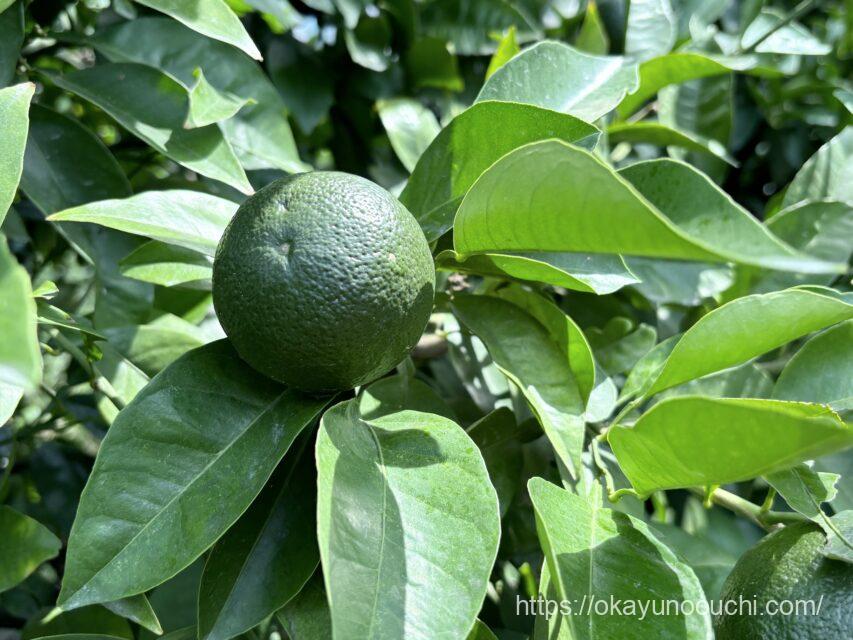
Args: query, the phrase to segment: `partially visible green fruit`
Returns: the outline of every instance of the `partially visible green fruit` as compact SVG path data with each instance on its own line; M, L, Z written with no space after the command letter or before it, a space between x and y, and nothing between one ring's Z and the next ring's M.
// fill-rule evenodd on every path
M316 392L348 389L376 379L400 362L419 339L430 317L434 294L435 272L430 249L417 221L394 196L366 179L339 172L315 172L286 177L270 184L244 202L228 226L217 249L213 271L213 298L219 321L241 357L260 372L296 388Z
M717 616L714 624L717 640L848 640L853 632L853 565L824 557L821 553L826 541L824 533L812 523L796 523L771 534L745 553L738 561L723 587L722 606L732 600L731 606L741 598L746 601L756 600L755 615L732 615ZM800 608L799 615L768 615L766 608L770 602L773 608L778 604ZM809 602L820 608L816 615L806 615Z

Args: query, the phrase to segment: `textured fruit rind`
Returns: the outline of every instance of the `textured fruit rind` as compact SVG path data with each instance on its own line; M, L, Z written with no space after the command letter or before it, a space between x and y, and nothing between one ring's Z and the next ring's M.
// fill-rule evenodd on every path
M427 323L433 305L435 274L431 252L417 221L391 194L364 178L336 172L314 172L281 178L260 190L240 207L222 236L215 258L213 273L213 299L219 320L241 357L260 372L293 387L318 392L352 388L376 378L398 364L418 340Z
M714 626L717 640L848 640L853 628L853 565L823 557L821 552L826 540L824 533L811 523L799 523L788 526L768 536L743 555L735 566L723 587L722 607L730 600L732 608L742 597L745 602L755 601L754 616L744 607L742 615L723 615L716 618ZM800 607L799 615L769 615L765 608L771 600L776 605ZM819 605L818 615L808 615L806 607Z

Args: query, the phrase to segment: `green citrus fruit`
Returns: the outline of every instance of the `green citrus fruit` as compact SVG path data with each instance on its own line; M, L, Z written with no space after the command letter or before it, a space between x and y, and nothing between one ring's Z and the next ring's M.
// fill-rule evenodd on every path
M824 557L821 553L826 541L824 533L812 523L799 523L788 526L766 537L739 559L723 587L722 604L755 600L755 607L751 612L745 604L739 612L732 607L730 615L723 614L715 618L716 640L848 640L853 629L853 565Z
M435 274L430 248L416 220L394 196L366 179L338 172L314 172L287 177L271 183L245 201L227 227L217 249L213 270L213 299L219 321L241 357L260 372L296 388L317 392L347 389L373 380L398 364L418 340L427 323L433 305Z

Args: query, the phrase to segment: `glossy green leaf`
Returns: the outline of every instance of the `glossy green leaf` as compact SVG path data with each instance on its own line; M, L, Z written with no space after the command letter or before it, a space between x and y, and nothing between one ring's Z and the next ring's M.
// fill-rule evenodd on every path
M445 40L438 38L427 37L416 40L406 53L406 68L414 86L418 88L433 88L455 92L463 91L465 85L460 73L457 57Z
M92 202L53 214L48 219L58 222L89 222L137 235L145 236L165 243L172 244L213 256L222 233L237 209L237 204L229 200L197 191L183 190L146 191L127 198Z
M21 640L31 640L47 637L62 640L114 640L118 638L126 640L133 640L134 636L129 622L101 606L92 606L73 611L63 612L56 616L56 611L48 611L39 618L34 618L28 621L21 634Z
M224 0L133 0L141 4L171 16L195 31L209 37L232 45L240 49L253 58L258 60L262 59L260 52L238 18Z
M598 129L574 117L534 106L499 102L481 102L464 111L446 126L422 155L401 195L401 201L416 216L430 242L434 241L450 228L455 213L463 196L485 170L503 155L529 142L551 138L556 138L580 144L593 144L597 137ZM489 145L480 144L487 137Z
M758 66L758 59L754 56L729 57L689 51L678 51L644 61L639 67L639 89L625 97L619 105L617 111L618 116L623 119L632 114L663 87L696 79L726 74L735 71L750 71L764 75L778 75L778 72Z
M628 5L628 12L624 48L625 54L634 59L642 60L668 53L675 45L677 23L670 0L631 0Z
M120 261L119 266L121 273L127 277L168 287L189 284L209 289L212 276L212 263L209 258L195 251L156 241L151 241L142 245Z
M219 123L223 133L246 169L277 168L291 172L305 171L309 167L300 161L291 130L282 112L286 109L279 93L257 64L233 48L200 35L171 19L154 17L143 17L117 24L96 33L87 41L113 62L135 62L161 70L189 91L195 83L195 70L201 68L207 82L224 95L255 101L243 108L231 118Z
M189 352L156 377L115 419L103 443L81 501L69 542L66 571L58 603L67 609L137 594L158 585L190 564L231 526L255 498L296 436L318 415L327 400L301 396L267 380L245 365L225 340Z
M154 376L183 354L208 342L203 332L196 326L178 317L168 314L164 314L148 324L134 325L107 328L103 330L103 334L113 348L144 373L150 377Z
M138 624L155 634L161 635L163 630L157 617L147 597L143 594L139 594L108 603L104 603L103 606L114 613L120 616Z
M7 506L0 505L0 538L3 542L0 554L0 592L6 591L24 580L44 562L58 555L62 542L46 527L34 519Z
M24 21L24 4L23 0L16 4L14 0L0 0L0 7L6 4L10 7L6 11L6 7L0 8L0 90L13 82L24 39L25 26Z
M37 320L40 325L45 325L64 328L69 330L86 334L96 339L104 339L103 335L90 329L90 325L89 321L73 316L43 300L37 300L36 304L37 312Z
M523 456L519 437L524 431L524 427L517 425L514 415L508 408L502 407L486 415L468 428L467 433L476 444L482 455L498 497L501 516L507 513L520 485L519 479L523 469Z
M807 334L853 317L853 306L831 297L799 289L790 289L785 291L743 297L722 306L704 316L683 335L667 358L655 380L645 392L646 396L707 374L740 364Z
M830 404L840 409L853 410L853 320L848 320L813 337L790 359L778 377L772 396L777 399Z
M562 464L576 477L581 467L580 461L584 438L584 401L563 349L552 338L544 326L516 305L490 296L456 296L453 301L453 310L461 322L484 343L498 368L522 393L536 416Z
M658 146L673 146L700 153L705 153L723 160L733 166L738 166L737 162L727 151L724 145L715 140L704 138L697 134L669 127L659 122L648 121L631 123L615 123L609 126L607 130L608 139L613 144L621 142L652 144Z
M616 255L534 252L522 254L485 253L471 256L460 261L454 251L448 249L436 256L436 269L508 278L513 280L538 282L580 291L604 295L615 292L625 286L638 283L639 279L632 273L620 256Z
M748 363L741 366L729 369L678 385L659 393L654 397L653 401L658 402L668 397L697 395L716 398L771 398L774 380L766 369L755 363Z
M498 640L494 633L480 620L476 620L474 626L466 638L466 640Z
M434 114L417 100L406 98L397 98L389 100L382 100L377 103L378 113L394 150L404 167L409 171L413 171L419 158L438 134L441 128Z
M317 442L318 496L318 536L335 640L386 638L428 639L465 637L483 603L500 536L498 505L483 459L469 437L454 422L436 415L406 411L371 420L360 418L356 400L336 405L323 416Z
M590 152L555 140L532 143L508 153L481 175L461 203L454 222L454 246L458 254L521 251L617 253L692 260L746 262L793 270L838 271L841 267L800 254L782 243L703 175L686 164L664 159L635 164L617 173ZM695 198L701 198L706 207L695 208ZM541 166L551 167L544 173Z
M213 125L192 129L185 129L184 124L189 107L188 96L185 89L175 81L152 68L138 64L117 63L100 65L52 78L57 85L97 105L118 121L121 125L163 154L186 167L208 177L221 181L245 193L252 193L252 188L232 149L217 126Z
M791 508L817 523L822 524L825 517L821 507L822 503L832 501L836 494L835 484L839 478L837 474L817 472L805 464L799 464L794 467L766 475L766 480L784 499Z
M849 510L845 510L835 514L831 519L832 526L832 530L827 537L827 543L823 551L827 557L851 563L853 563L853 547L851 547L850 542L853 538L853 511Z
M819 149L800 169L785 192L781 206L786 207L804 200L817 200L827 198L853 205L853 127L847 127Z
M36 305L32 295L30 278L26 270L20 266L9 250L4 236L0 233L0 383L8 387L20 389L31 389L37 386L42 378L42 358L37 334L36 317Z
M0 153L0 223L1 225L14 198L22 172L24 155L29 123L28 111L35 88L33 83L25 83L0 90L0 137L4 141Z
M585 52L596 55L606 55L609 51L610 47L610 43L606 28L603 23L598 6L594 3L588 3L586 9L581 27L574 42L574 46L578 49Z
M514 25L508 28L501 38L494 53L491 58L490 62L485 75L486 80L496 71L521 51L517 39L517 27Z
M185 124L186 128L193 128L200 127L226 120L234 116L249 100L222 93L207 81L200 66L193 72L197 82L189 90L189 106Z
M323 582L323 575L321 571L317 571L311 579L307 582L296 596L292 599L277 613L276 617L289 636L295 640L329 640L332 636L331 618Z
M282 607L299 591L314 572L319 563L315 529L316 497L313 489L316 479L313 457L308 438L302 437L281 463L264 489L248 510L213 548L208 556L199 590L199 640L227 640L253 628Z
M486 81L477 97L477 102L496 100L525 103L564 113L568 113L588 122L593 122L613 109L638 86L637 68L621 58L589 55L562 43L553 41L543 41L523 51L499 69Z
M729 265L667 260L658 260L633 256L625 259L626 265L636 276L640 282L631 286L656 305L673 304L688 306L697 306L705 300L711 298L716 298L730 287L734 279L734 269Z
M572 614L563 617L572 638L637 640L655 637L690 640L705 640L712 637L711 620L707 608L697 607L688 615L686 610L674 615L649 615L638 625L641 603L671 599L678 601L705 602L705 596L694 572L654 535L642 521L622 513L604 508L598 504L560 488L540 478L532 478L527 485L535 509L537 530L553 584L560 599L572 604ZM614 598L625 604L632 603L635 615L617 615L585 603L592 599L607 600Z
M361 394L359 398L359 412L362 418L369 420L405 410L410 410L439 415L452 420L456 419L453 411L435 390L426 383L416 378L400 375L385 377L369 385Z
M770 8L764 8L746 28L741 39L741 48L745 50L754 50L760 53L771 53L787 55L825 55L831 52L832 47L822 42L812 34L801 24L788 18L783 12Z
M638 494L647 495L655 490L723 484L745 480L791 467L805 460L853 446L853 431L831 410L821 405L758 399L720 399L684 396L664 400L650 409L632 427L616 426L609 431L608 440L624 472Z

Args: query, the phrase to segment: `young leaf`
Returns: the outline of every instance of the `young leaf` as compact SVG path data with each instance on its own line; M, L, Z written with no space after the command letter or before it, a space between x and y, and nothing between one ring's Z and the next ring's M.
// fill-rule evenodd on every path
M820 148L800 169L785 192L781 206L786 207L805 200L817 200L827 198L853 205L853 127L847 127Z
M42 357L37 334L36 305L32 295L30 278L27 272L16 260L9 250L4 236L0 233L0 383L7 389L16 389L23 390L35 388L42 379ZM12 390L3 393L14 394Z
M56 222L89 222L193 250L212 257L225 228L237 209L237 205L229 200L197 191L185 190L158 190L145 192L126 198L92 202L55 213L48 218Z
M196 84L195 71L201 69L207 82L221 94L253 101L230 118L220 123L220 128L246 169L276 168L291 172L306 171L308 166L300 161L291 130L282 114L286 109L281 97L273 84L257 64L230 46L205 37L168 18L146 16L112 25L86 40L112 62L134 62L158 69L179 83L188 91Z
M58 555L62 542L46 527L34 519L7 506L0 505L0 540L2 540L2 551L0 555L0 593L11 588L24 580L44 562Z
M791 289L783 291L743 297L721 306L703 317L682 336L660 368L659 373L643 394L647 396L696 378L740 364L807 334L853 317L853 306L837 299L800 289ZM720 335L727 338L723 341L719 340Z
M222 0L193 0L189 2L182 2L178 0L135 0L136 2L171 16L196 31L206 36L232 45L240 49L254 59L262 60L261 54L242 24L226 2Z
M203 70L199 67L193 72L197 82L189 89L189 106L184 128L196 128L226 120L233 117L249 100L222 93L210 84L204 76Z
M470 629L483 602L500 535L497 499L480 453L463 430L450 420L436 415L406 411L367 421L359 417L357 401L353 400L333 406L323 417L317 441L318 495L318 536L335 640L404 637L408 639L462 638Z
M31 83L25 83L0 90L0 138L3 142L0 152L0 224L1 226L14 198L22 172L24 153L29 123L28 113L35 86Z
M455 252L446 249L436 257L436 268L456 272L495 276L524 281L540 282L569 289L605 295L612 293L627 285L639 283L638 279L629 269L620 255L533 252L527 253L486 253L476 255L460 260Z
M597 141L598 129L574 117L530 105L488 101L475 104L452 120L438 135L421 156L400 198L403 203L417 218L430 242L436 240L451 227L455 212L464 195L482 173L504 154L530 142L551 138L582 144ZM489 145L480 144L487 136Z
M584 436L584 403L564 350L551 337L545 327L516 305L490 296L460 296L455 297L452 304L454 312L462 323L484 343L498 368L523 394L543 428L560 461L575 478L579 474Z
M529 104L572 115L588 122L593 122L616 107L628 93L636 90L638 83L637 67L626 63L623 58L612 56L593 56L556 41L545 41L536 44L523 51L499 69L486 81L477 97L476 102L496 100Z
M517 29L515 25L509 27L501 38L495 51L491 59L485 75L486 80L521 51L517 39Z
M58 86L77 95L103 109L124 127L164 155L198 173L223 182L245 193L252 193L252 188L232 149L217 126L211 125L194 129L185 129L184 124L189 105L187 91L175 81L152 68L137 64L117 63L99 65L52 78Z
M66 569L58 604L67 610L95 602L106 602L143 592L167 580L188 565L228 529L251 503L297 435L316 417L328 400L302 396L276 385L245 365L226 341L219 341L187 353L150 382L117 417L104 441L83 495L69 542Z
M777 379L773 393L773 397L778 399L831 404L845 410L853 409L853 320L848 320L817 335L804 344L800 349L787 363Z
M401 98L387 100L380 100L377 104L377 108L380 118L389 138L392 147L403 165L409 172L413 171L419 158L439 133L441 128L434 114L415 99Z
M571 615L563 616L563 623L569 626L573 638L609 640L616 638L634 639L656 637L689 640L703 640L712 637L711 620L707 608L696 607L690 615L686 611L673 615L649 615L639 622L641 603L671 599L696 603L706 601L701 585L690 567L658 540L645 523L628 515L607 509L558 487L540 478L532 478L527 485L535 509L537 530L548 566L550 578L560 599L572 605ZM604 601L613 598L634 608L634 614L620 615L610 610L602 612L594 604L595 600Z
M283 606L300 591L319 564L314 521L316 510L316 496L313 490L316 476L308 439L303 436L281 463L264 489L248 510L212 549L206 562L199 589L199 640L228 640L256 626Z
M791 467L803 461L850 447L853 443L853 431L833 412L825 406L774 400L748 399L718 399L695 396L684 396L664 400L652 407L631 427L616 426L609 431L608 440L626 476L639 494L648 495L654 490L725 484L749 479Z

